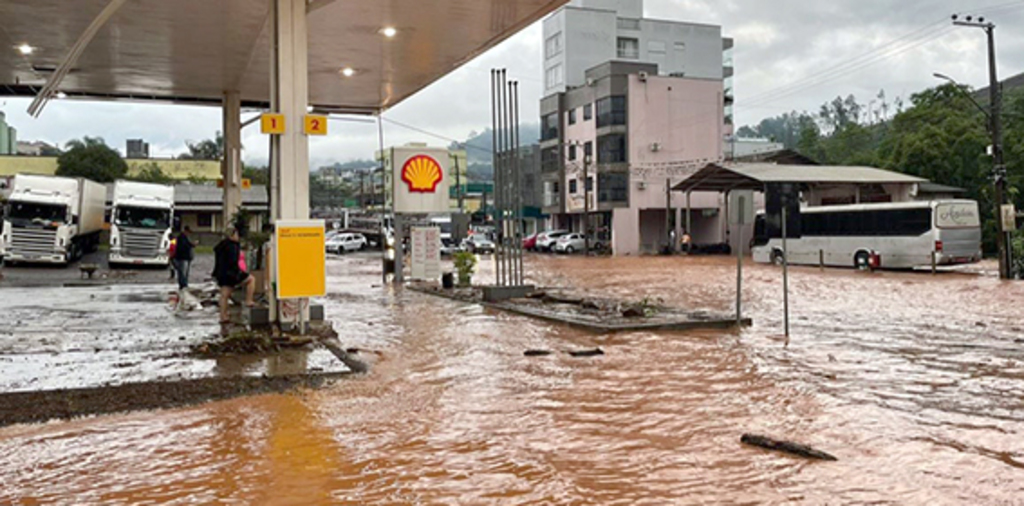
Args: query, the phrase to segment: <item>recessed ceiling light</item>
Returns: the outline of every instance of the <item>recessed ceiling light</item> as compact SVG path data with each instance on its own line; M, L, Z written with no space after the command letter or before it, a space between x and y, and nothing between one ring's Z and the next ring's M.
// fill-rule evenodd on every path
M17 48L21 54L25 55L29 55L33 53L34 49L33 47L25 43L21 44Z
M61 91L58 91L56 94L56 98L60 99L64 99L67 98L67 94Z
M341 70L341 74L346 77L351 77L356 74L355 70L350 67L346 67Z
M393 27L388 26L381 29L380 33L389 38L393 37L397 34L397 30Z

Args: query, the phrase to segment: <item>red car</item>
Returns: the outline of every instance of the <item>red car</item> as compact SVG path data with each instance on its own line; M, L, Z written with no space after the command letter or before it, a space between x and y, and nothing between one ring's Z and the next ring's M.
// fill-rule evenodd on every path
M536 244L539 234L540 233L534 233L524 238L522 244L523 249L530 251L532 251L536 248Z

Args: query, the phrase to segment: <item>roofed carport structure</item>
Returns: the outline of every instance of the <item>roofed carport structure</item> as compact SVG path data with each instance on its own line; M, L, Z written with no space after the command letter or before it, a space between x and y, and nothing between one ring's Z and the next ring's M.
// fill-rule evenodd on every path
M304 129L310 106L323 112L379 114L562 5L567 0L74 0L0 0L0 94L36 97L28 111L37 116L49 99L59 96L112 99L134 99L224 105L224 151L223 170L225 219L241 204L241 106L262 107L276 114L270 141L271 216L273 220L308 220L309 141ZM277 321L277 304L270 303L271 321ZM271 269L272 286L276 286L277 269Z
M763 191L766 184L777 183L791 183L805 186L824 185L911 184L925 183L927 180L913 176L871 167L850 166L753 164L709 164L673 187L673 190L682 192L705 191L726 193L732 190L748 190Z
M769 163L752 163L720 164L712 163L675 185L672 190L686 193L686 229L690 230L690 194L695 191L700 192L713 192L727 194L734 190L751 190L764 193L768 185L781 184L795 184L802 190L815 189L832 189L845 186L855 187L856 197L860 201L861 189L893 184L908 185L918 185L928 181L917 177L876 168L856 166L794 165L784 165Z
M270 0L3 0L0 4L0 95L36 96L79 39L109 5L115 8L87 42L56 90L70 97L157 100L220 106L226 91L238 91L243 106L266 107L270 104L271 43ZM396 104L560 6L566 0L312 0L307 5L309 104L325 110L373 114ZM383 27L395 28L396 36L389 38L380 36ZM340 72L350 67L355 73L346 79ZM21 54L21 45L31 48L31 54Z

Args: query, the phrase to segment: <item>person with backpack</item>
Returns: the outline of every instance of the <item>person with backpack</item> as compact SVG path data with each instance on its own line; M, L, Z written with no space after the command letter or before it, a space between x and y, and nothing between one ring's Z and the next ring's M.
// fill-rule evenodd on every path
M217 282L220 292L220 323L226 323L230 321L228 313L228 300L235 289L244 286L246 290L245 306L254 307L255 278L246 270L238 231L234 228L229 228L224 239L219 242L214 248L215 258L215 264L212 276Z

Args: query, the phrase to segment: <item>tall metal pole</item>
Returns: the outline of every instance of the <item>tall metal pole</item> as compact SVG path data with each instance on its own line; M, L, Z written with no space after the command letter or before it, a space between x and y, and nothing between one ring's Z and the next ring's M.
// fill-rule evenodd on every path
M499 226L499 232L501 219L500 214L500 151L501 147L500 142L501 126L500 113L500 73L495 68L492 72L492 162L494 189L494 198L495 220ZM502 267L500 259L500 243L495 249L494 255L496 274L496 285L502 285Z
M458 150L454 157L454 164L456 180L457 208L460 214L464 213L463 196L461 181L461 177L459 165L458 160ZM455 146L458 148L459 145Z
M673 253L674 245L671 234L671 223L670 219L671 209L671 179L666 177L666 188L665 193L666 197L665 218L665 238L668 244L667 252L670 254Z
M991 112L990 117L993 148L993 173L995 188L996 211L995 216L998 222L1001 215L1001 208L1005 201L1006 173L1003 157L1001 114L1002 91L997 76L994 35L995 24L989 23L985 29L987 36L988 48ZM1010 279L1010 266L1008 233L1002 230L1001 222L998 228L997 241L999 251L1000 277L1004 279Z
M387 256L387 235L388 231L386 225L386 207L385 169L384 135L382 119L383 110L379 110L377 118L378 128L378 135L380 158L380 172L382 181L381 190L382 194L380 216L379 244L381 249L382 257L382 280L386 285L387 279L387 265L388 261ZM373 174L371 173L371 193L376 199L376 192Z
M584 169L583 173L584 199L584 224L583 228L584 234L584 255L589 257L590 249L590 235L589 231L590 227L590 202L589 167L590 157L584 153Z
M995 25L980 18L974 22L970 15L963 21L958 20L958 15L953 15L953 25L980 28L986 32L988 48L990 113L989 118L992 147L993 169L992 174L994 187L995 215L998 222L1001 212L1001 207L1005 203L1006 183L1006 170L1003 157L1001 114L1001 102L1002 98L1001 87L997 77L994 35ZM999 274L1001 279L1009 279L1011 267L1008 232L1003 231L1001 225L997 225L997 243L999 258Z
M513 250L515 254L515 270L516 274L515 285L519 286L523 285L523 267L522 244L523 235L522 226L523 219L522 210L521 167L519 152L520 145L519 116L519 94L518 81L513 81L513 103L512 114L514 127L513 132L513 163L514 171L512 200L514 204L514 237Z
M788 293L788 271L787 224L788 220L787 211L787 204L784 202L782 210L782 238L783 260L783 277L784 299L784 335L786 336L788 345L789 331L789 316Z

